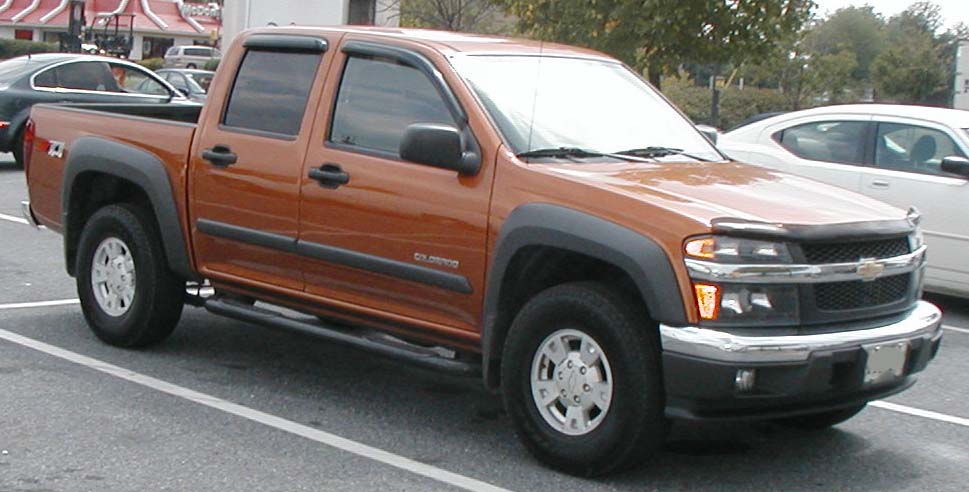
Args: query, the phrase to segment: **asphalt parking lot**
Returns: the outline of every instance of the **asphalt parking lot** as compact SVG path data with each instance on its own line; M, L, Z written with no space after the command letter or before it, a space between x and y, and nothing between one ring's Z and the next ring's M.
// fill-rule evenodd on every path
M143 352L115 349L98 342L87 328L75 300L74 280L64 273L60 236L28 227L19 217L19 201L26 197L24 176L5 159L0 159L0 363L0 491L173 491L426 490L601 491L646 490L732 491L763 490L794 491L965 491L969 466L969 316L969 302L948 298L931 298L944 308L946 331L940 354L913 389L874 405L839 427L819 433L792 431L769 424L677 424L664 451L637 469L596 480L579 479L542 468L519 444L498 399L473 380L453 379L288 333L269 330L187 308L177 331L166 343Z

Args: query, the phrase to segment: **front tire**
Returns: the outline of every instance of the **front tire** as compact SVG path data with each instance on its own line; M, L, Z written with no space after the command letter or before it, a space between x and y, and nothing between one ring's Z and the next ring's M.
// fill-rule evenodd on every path
M185 283L169 270L153 218L143 209L130 204L107 205L95 212L86 224L81 234L76 264L76 280L83 313L89 326L97 337L108 344L121 347L142 347L160 342L170 335L179 321L184 304Z
M584 476L600 475L635 464L662 446L669 425L665 417L658 332L641 307L623 294L596 283L578 282L553 287L542 292L526 303L513 322L504 347L501 373L505 405L524 444L540 461L567 473Z

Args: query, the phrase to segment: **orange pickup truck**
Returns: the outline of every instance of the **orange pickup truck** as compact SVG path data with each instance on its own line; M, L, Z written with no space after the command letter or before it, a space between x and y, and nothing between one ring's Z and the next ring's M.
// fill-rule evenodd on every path
M114 346L139 347L162 341L174 330L185 303L252 323L291 329L436 370L481 377L488 388L498 389L526 447L545 463L579 475L601 474L635 462L662 445L671 420L766 419L811 429L833 425L855 415L868 401L905 390L935 355L941 341L940 310L920 298L925 254L916 214L812 181L728 161L679 111L634 72L603 54L560 45L429 31L291 27L248 31L228 49L204 108L125 105L43 105L34 107L24 141L29 194L24 216L63 235L67 272L75 278L84 316L97 337Z

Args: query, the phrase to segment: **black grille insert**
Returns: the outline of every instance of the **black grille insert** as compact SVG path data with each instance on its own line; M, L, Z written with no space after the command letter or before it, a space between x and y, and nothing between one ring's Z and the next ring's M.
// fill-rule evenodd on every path
M818 264L856 262L862 259L881 259L904 255L910 252L908 237L861 242L802 244L802 250L806 260L810 264Z
M824 311L837 311L859 309L881 306L899 301L905 298L909 290L911 274L903 274L881 278L870 282L860 281L851 281L822 283L815 285L815 298L817 308Z

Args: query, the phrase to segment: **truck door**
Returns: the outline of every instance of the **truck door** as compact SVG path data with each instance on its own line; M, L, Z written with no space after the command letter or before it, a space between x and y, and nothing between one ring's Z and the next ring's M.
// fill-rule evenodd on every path
M331 79L340 81L327 87L302 174L300 241L307 293L334 300L336 305L352 306L355 312L366 311L396 319L414 320L469 332L477 330L484 280L488 210L493 171L487 155L482 158L482 170L475 176L461 176L455 171L401 160L397 150L407 125L420 122L448 125L465 131L466 138L475 139L440 72L423 55L398 47L384 47L347 41L334 60Z
M294 251L298 230L299 194L306 147L328 60L326 40L313 37L278 35L252 35L244 43L244 54L240 57L229 56L228 60L240 60L233 80L224 80L229 89L211 95L199 128L190 167L190 218L192 222L196 262L205 277L272 290L302 290L303 284L299 260Z

